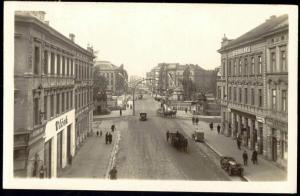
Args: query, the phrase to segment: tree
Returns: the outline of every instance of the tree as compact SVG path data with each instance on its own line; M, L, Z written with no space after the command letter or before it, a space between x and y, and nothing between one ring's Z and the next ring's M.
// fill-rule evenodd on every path
M104 76L102 76L98 67L97 66L94 70L93 78L94 80L93 92L94 92L93 97L94 101L100 101L98 102L105 101L106 103L107 97L106 93L108 82Z
M183 79L181 81L183 88L183 96L184 100L192 100L193 97L196 92L196 86L192 80L191 81L190 74L190 70L188 66L184 71L183 74Z
M124 65L122 64L118 69L117 68L115 72L116 78L116 94L119 95L120 95L127 91L128 85L127 83L128 77L127 71L124 69Z

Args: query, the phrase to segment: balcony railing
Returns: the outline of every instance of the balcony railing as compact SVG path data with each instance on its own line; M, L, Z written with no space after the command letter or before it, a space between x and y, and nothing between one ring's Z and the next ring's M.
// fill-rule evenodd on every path
M74 80L73 76L57 76L45 75L47 76L42 76L42 86L45 88L47 88L59 86L70 86L74 85ZM39 80L37 77L37 81Z

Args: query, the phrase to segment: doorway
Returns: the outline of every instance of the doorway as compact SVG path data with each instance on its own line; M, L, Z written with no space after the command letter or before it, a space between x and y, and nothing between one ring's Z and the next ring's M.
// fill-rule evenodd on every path
M67 163L70 164L71 164L71 125L68 125L67 130Z
M275 136L276 130L274 129L272 129L272 160L275 161L277 160L277 141L276 134Z
M52 163L51 165L52 158L51 160L52 148L52 144L51 146L52 139L51 139L47 141L44 146L44 158L45 168L46 166L45 170L46 172L45 176L49 178L51 178L51 169Z

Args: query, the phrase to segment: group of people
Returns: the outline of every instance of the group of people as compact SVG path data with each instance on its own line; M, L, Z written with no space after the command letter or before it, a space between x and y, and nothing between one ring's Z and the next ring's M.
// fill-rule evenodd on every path
M256 150L255 149L252 153L252 155L251 159L253 163L254 164L258 164L258 154ZM248 155L246 150L245 149L242 155L244 164L246 167L247 165L248 159Z
M112 140L112 136L113 137L111 133L107 132L106 131L105 138L105 143L107 144L111 144ZM111 132L114 132L116 129L115 125L113 124L111 127ZM102 130L98 131L97 130L96 135L101 137L102 135L102 131L100 131Z
M196 116L195 118L193 115L192 120L193 126L194 124L198 125L199 121L199 118Z

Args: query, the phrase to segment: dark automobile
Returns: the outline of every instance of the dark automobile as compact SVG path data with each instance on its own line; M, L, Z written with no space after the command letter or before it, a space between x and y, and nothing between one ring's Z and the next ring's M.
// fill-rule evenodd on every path
M146 121L147 119L147 113L140 113L140 120L142 121Z
M230 175L237 175L242 176L243 174L243 169L241 164L237 163L235 159L231 157L222 157L220 161L220 162L222 169L226 170L229 174Z

